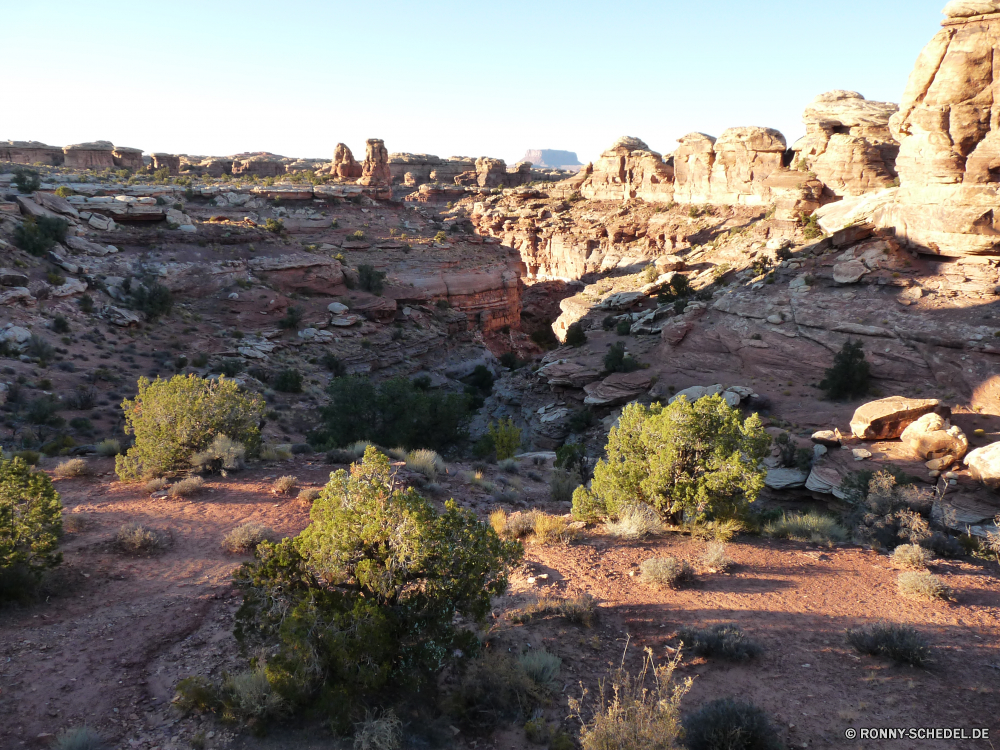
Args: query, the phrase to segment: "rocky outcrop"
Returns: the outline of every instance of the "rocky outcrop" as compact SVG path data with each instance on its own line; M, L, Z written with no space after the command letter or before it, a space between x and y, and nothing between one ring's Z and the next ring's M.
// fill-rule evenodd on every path
M855 196L892 186L896 178L895 160L900 147L889 129L889 120L900 108L894 103L869 101L856 92L838 90L821 94L807 107L803 116L807 134L793 145L799 170L813 172L826 187L829 199L847 196Z
M163 169L168 169L170 176L179 175L180 171L180 157L176 155L159 152L151 153L151 169L155 171Z
M854 436L866 440L882 440L899 438L908 426L920 418L940 407L940 401L936 399L914 399L897 396L893 396L864 404L855 411L850 424Z
M915 455L923 460L939 459L947 456L951 458L949 462L963 458L969 448L967 438L959 427L955 426L936 413L927 413L905 428L900 436L902 441L912 450Z
M783 162L786 146L784 136L775 129L760 127L738 127L727 129L717 140L702 133L691 133L679 139L680 147L674 152L674 185L673 198L677 203L690 204L739 205L757 206L772 203L776 196L768 179L774 174L784 171Z
M112 152L112 156L113 162L116 167L138 171L145 168L142 149L116 146Z
M644 142L637 138L626 136L619 139L582 173L582 179L571 178L574 187L583 197L593 200L620 202L636 198L653 203L670 203L673 199L673 169L664 162L661 155L651 150Z
M369 186L386 187L392 185L392 176L389 166L389 155L382 139L367 139L366 144L366 156L362 166L362 175L357 184Z
M338 143L335 148L334 152L333 161L331 165L331 172L334 177L345 180L356 180L361 177L363 173L362 166L355 159L352 152L349 147L342 143Z
M56 166L64 164L65 155L62 148L33 141L17 141L9 140L0 142L0 161L4 161L22 164L42 164Z
M255 154L240 158L234 158L232 169L232 175L251 175L259 177L275 177L285 174L287 168L281 159L270 154Z
M468 172L455 176L455 184L474 184L484 188L511 188L526 184L531 181L531 164L527 162L520 162L508 168L504 160L487 157L481 157L475 160L475 173L474 180Z
M965 464L974 478L982 482L993 489L1000 490L1000 441L970 452L965 459Z
M82 169L100 169L111 168L115 167L113 154L114 146L110 141L97 141L67 146L63 148L64 157L63 166Z
M1000 123L996 117L995 90L1000 78L994 63L1000 41L1000 8L994 2L963 0L948 4L942 29L922 52L909 79L898 113L891 118L890 126L901 147L896 162L900 183L894 202L878 216L879 224L893 228L897 236L922 252L951 256L998 254L1000 250L1000 223L994 213L1000 201Z

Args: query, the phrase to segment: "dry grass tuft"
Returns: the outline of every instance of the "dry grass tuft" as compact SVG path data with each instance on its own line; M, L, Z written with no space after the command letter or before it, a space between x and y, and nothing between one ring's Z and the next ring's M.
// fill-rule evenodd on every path
M108 457L115 456L122 453L122 448L119 440L112 438L107 438L98 443L96 447L97 454L103 457Z
M260 448L259 456L261 460L271 462L291 459L293 456L290 444L280 444L276 445L266 444Z
M83 459L77 458L73 458L62 462L56 466L53 472L56 477L62 478L79 477L88 475L90 473L88 464Z
M418 449L405 454L403 460L406 460L406 469L423 474L429 481L435 481L439 472L445 470L445 464L438 453L429 449Z
M574 624L591 627L596 616L596 603L590 595L585 594L571 599L541 598L521 608L507 611L507 619L516 624L525 624L535 619L553 616L559 616Z
M144 485L144 491L150 494L163 490L170 484L166 479L161 477L152 479Z
M925 570L933 557L932 553L928 550L918 545L912 544L903 544L895 548L891 557L893 565L898 568L913 570Z
M663 558L649 558L641 563L640 567L642 578L647 583L660 587L677 587L694 579L694 569L685 561L679 561L671 556Z
M401 747L403 735L402 730L402 723L391 709L387 709L383 713L371 712L366 711L365 720L355 723L354 741L353 746L355 750L397 750Z
M942 579L935 575L925 572L907 571L900 574L897 579L898 589L903 596L928 600L944 600L951 599L953 595L952 589L944 583Z
M712 572L723 572L732 567L735 563L726 553L727 549L725 544L721 542L710 542L707 546L702 558L703 565Z
M262 541L273 541L277 540L277 535L270 527L254 522L246 522L234 528L223 538L222 547L227 551L234 554L253 552Z
M809 542L820 544L827 544L846 541L849 533L833 518L813 511L806 513L797 513L785 514L782 519L770 522L764 528L765 535L777 538L786 538L794 541Z
M200 477L189 477L170 486L167 494L171 497L189 497L199 493L204 487L204 480Z
M114 544L122 552L133 554L154 552L163 549L166 545L166 539L162 533L138 523L131 522L122 525L116 534Z
M87 726L83 726L65 730L57 735L52 746L53 750L105 750L107 745L102 737L94 730Z
M304 488L300 490L297 496L297 500L310 503L316 500L320 495L323 489L313 487L311 488Z
M563 517L537 512L534 516L533 532L535 540L542 544L546 544L558 542L567 544L576 540L579 536L579 531L571 527L569 522Z
M616 521L607 521L605 527L608 533L615 537L623 539L638 539L663 532L663 523L656 511L648 505L640 503L627 506L620 514Z
M272 485L271 489L274 494L288 494L297 486L298 478L290 475L286 475L278 478Z

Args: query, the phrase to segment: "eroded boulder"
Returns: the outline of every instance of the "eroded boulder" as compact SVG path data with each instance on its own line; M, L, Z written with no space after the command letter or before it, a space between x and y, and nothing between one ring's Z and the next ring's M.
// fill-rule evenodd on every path
M926 414L933 412L940 407L940 401L936 399L913 399L900 396L891 396L862 405L855 412L850 423L853 435L864 440L882 440L899 438L908 426Z
M973 477L994 490L1000 490L1000 441L983 447L978 448L968 453L964 462Z
M936 459L951 456L954 460L961 459L968 450L968 439L958 425L954 426L938 414L932 412L924 415L906 427L901 434L901 440L920 458L924 460Z

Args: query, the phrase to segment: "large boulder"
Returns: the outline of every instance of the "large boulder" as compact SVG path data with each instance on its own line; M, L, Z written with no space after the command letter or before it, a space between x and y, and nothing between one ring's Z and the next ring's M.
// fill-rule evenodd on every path
M778 490L804 487L807 480L807 474L799 469L789 468L776 468L768 470L765 480L765 485L769 488Z
M919 418L904 429L901 435L901 440L919 457L925 461L950 456L955 460L961 459L968 450L968 439L960 428L951 424L938 414L931 412Z
M993 489L1000 489L1000 441L969 452L964 461L973 477Z
M584 404L599 406L609 406L621 404L631 401L643 394L650 388L652 381L650 374L646 371L641 370L630 373L617 373L609 376L599 383L592 383L584 386L585 395Z
M864 404L856 410L850 422L853 435L864 440L882 440L899 438L908 426L926 414L933 412L940 407L940 401L936 399L912 399L899 396L892 396Z

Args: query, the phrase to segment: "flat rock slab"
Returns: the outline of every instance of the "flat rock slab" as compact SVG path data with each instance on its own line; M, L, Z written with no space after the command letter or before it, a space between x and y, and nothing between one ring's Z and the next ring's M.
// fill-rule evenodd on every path
M797 469L787 468L777 468L768 470L765 480L765 485L770 488L778 490L785 489L797 488L805 486L807 479L807 474Z
M592 383L584 387L586 394L584 403L590 405L615 405L625 403L634 399L648 390L653 382L651 377L645 370L629 373L617 373L605 378L601 383Z
M856 410L851 420L852 433L857 437L864 440L885 440L899 438L906 427L921 417L938 409L940 405L939 399L912 399L899 396L892 396L865 404Z

